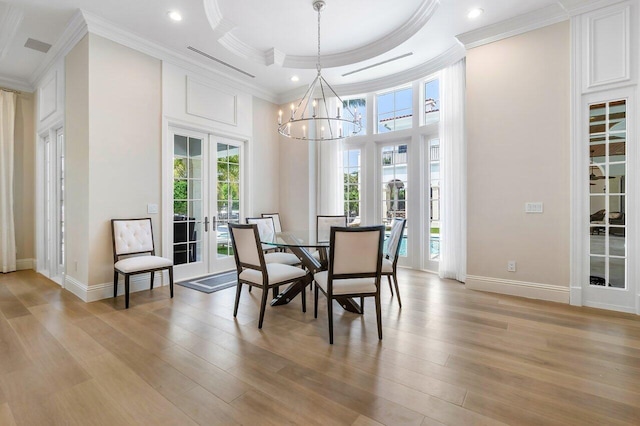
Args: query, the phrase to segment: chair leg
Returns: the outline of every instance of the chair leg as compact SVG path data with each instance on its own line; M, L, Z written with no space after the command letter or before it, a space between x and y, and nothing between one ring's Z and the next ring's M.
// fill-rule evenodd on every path
M331 298L327 297L327 304L328 318L329 332L329 336L330 344L333 344L333 311L333 306L332 302L333 300Z
M260 312L259 323L258 328L261 329L262 327L265 311L268 295L268 286L267 288L266 286L262 288L262 298Z
M361 313L364 314L364 297L360 297L360 303Z
M376 311L376 315L379 339L382 340L382 331L381 312L381 308L380 295L379 290L375 297Z
M391 276L392 275L387 275L389 287L391 292L391 293L392 298L394 294L392 285Z
M254 287L250 285L248 290L250 294L252 291L252 287Z
M305 313L306 313L306 286L303 281L300 281L300 285L304 286L301 292L302 306L302 312Z
M393 274L393 280L395 285L396 293L400 309L402 306L399 290L397 276L395 272Z
M155 271L153 271L152 273L151 271L150 285L150 289L151 291L154 287L154 283Z
M275 299L279 293L279 287L273 287L272 290L272 298L274 298Z
M242 283L238 281L236 291L236 296L235 300L234 311L233 316L236 318L238 309L240 297L242 289ZM251 286L249 286L249 289L251 289Z
M118 272L114 271L114 298L117 297L117 293L118 277Z
M173 267L171 267L168 269L170 284L170 297L173 298L174 296L174 285L173 271Z
M317 318L318 314L318 294L319 292L317 284L314 287L314 318Z
M130 281L130 277L127 273L125 276L125 308L128 309L129 305L129 299Z

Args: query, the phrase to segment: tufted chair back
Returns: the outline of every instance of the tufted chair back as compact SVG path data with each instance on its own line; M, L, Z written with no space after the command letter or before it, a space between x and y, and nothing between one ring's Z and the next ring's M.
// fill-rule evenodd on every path
M155 256L154 248L151 218L142 218L140 219L112 219L112 229L114 253L114 257L117 262L118 256L134 254L149 253Z

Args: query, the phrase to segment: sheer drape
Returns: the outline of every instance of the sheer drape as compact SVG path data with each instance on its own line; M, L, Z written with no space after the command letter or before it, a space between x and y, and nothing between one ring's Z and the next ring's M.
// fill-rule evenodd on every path
M13 206L14 150L15 111L16 103L16 94L0 90L0 272L4 273L16 270L16 251Z
M441 156L440 162L441 172L441 207L440 250L439 275L443 278L451 278L464 282L466 278L466 143L464 127L465 123L465 59L445 68L442 79L441 122L440 132Z
M343 196L344 190L344 186L342 171L342 142L338 140L332 141L318 141L318 179L319 183L318 188L318 195L317 214L322 215L340 215L344 213ZM336 99L330 99L328 103L330 111L335 110L338 104ZM339 129L332 129L336 134Z

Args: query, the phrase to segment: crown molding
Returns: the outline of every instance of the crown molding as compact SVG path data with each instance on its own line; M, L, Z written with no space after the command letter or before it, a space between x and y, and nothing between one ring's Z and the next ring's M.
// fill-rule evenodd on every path
M522 15L471 31L457 35L456 38L468 49L474 48L483 45L521 34L570 19L571 17L621 2L626 0L557 0L555 4Z
M347 96L378 91L402 85L428 76L464 58L466 54L464 47L460 44L456 43L443 53L425 63L396 74L366 81L351 84L333 85L334 90L342 96ZM308 87L301 87L282 94L278 99L278 104L284 104L301 98Z
M26 92L33 92L34 88L28 81L14 78L5 76L0 76L0 87L2 87L14 90Z
M240 78L236 78L214 66L207 66L182 53L165 47L123 29L104 19L86 11L81 12L87 24L88 32L105 38L148 55L157 59L171 63L198 74L206 76L234 88L274 103L277 98L275 94L262 88L255 86Z
M24 17L24 13L16 7L9 4L3 15L0 19L0 60L4 59L9 50L10 46L14 39L18 29Z
M45 78L49 71L57 62L65 57L73 48L87 33L87 26L80 9L74 13L74 14L61 35L52 46L46 55L44 60L31 76L30 82L33 87L37 87L43 78Z
M473 48L527 32L569 19L567 11L558 3L522 15L468 32L457 35L456 38L468 49Z
M397 28L374 41L358 48L343 52L322 56L322 62L325 67L329 68L349 65L367 60L381 55L398 46L413 36L424 27L431 18L440 4L440 0L423 0L419 7L408 21ZM264 51L256 48L242 41L230 32L235 26L223 17L218 6L217 0L205 0L204 3L206 16L214 32L219 35L218 42L231 52L243 58L251 60L262 65L278 65L286 68L315 69L317 65L317 56L287 55L283 52L279 52L283 59L275 62L273 52L278 50L275 47Z
M593 11L594 10L606 7L614 4L619 3L626 1L627 0L557 0L560 5L564 8L570 17Z
M379 56L398 46L413 36L425 26L438 8L441 0L425 0L408 21L393 31L366 45L349 51L326 55L322 55L322 63L325 68L330 68L354 64ZM317 64L317 56L301 56L287 55L282 67L310 69L315 69Z

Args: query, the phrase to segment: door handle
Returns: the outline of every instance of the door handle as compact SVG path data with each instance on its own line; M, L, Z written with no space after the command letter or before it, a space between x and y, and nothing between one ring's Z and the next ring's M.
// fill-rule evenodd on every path
M205 217L204 224L204 231L207 232L208 232L208 227L209 221L208 217Z

